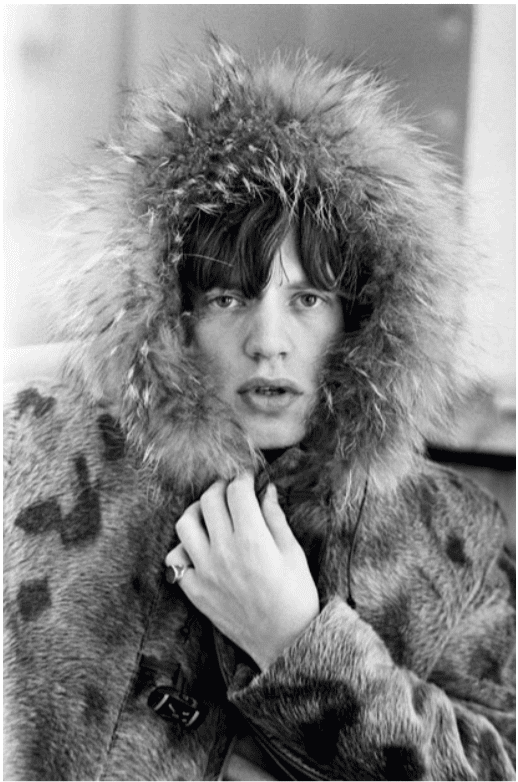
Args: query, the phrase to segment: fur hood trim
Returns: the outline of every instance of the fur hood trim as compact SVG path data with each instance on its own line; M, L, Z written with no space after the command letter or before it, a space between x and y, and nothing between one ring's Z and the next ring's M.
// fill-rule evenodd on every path
M251 68L227 46L214 40L207 60L171 64L160 80L160 87L137 95L119 139L104 145L105 162L80 183L66 231L67 281L60 301L58 338L82 342L69 369L90 397L113 404L129 437L149 462L183 486L202 487L219 476L228 479L260 458L218 398L210 380L189 356L184 344L176 266L182 252L182 229L197 212L222 213L227 205L274 191L289 205L308 197L321 226L336 220L349 237L345 263L351 280L367 280L357 295L370 303L372 314L356 333L346 334L323 371L320 416L334 435L326 440L324 463L343 474L346 466L349 486L363 486L365 474L380 491L391 490L415 465L432 422L443 418L452 394L457 357L454 350L459 321L459 274L467 254L460 226L460 200L452 175L436 154L388 102L391 90L375 76L352 67L336 68L302 53L288 62L279 56Z

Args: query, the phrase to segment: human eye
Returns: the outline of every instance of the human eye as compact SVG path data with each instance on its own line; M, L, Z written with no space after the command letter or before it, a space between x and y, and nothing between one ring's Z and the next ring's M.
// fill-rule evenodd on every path
M314 309L326 302L326 297L313 291L303 291L295 296L294 302L297 307L301 309Z
M237 293L238 292L213 290L205 298L205 307L206 307L212 310L232 310L244 305L244 298Z

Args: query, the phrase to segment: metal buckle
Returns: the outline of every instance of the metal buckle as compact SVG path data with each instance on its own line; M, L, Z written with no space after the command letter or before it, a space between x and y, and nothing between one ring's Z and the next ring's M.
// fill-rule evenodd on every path
M166 720L179 722L186 728L193 728L199 720L201 715L198 703L194 698L181 694L172 687L165 686L161 686L154 689L150 694L148 700L148 704L158 716Z

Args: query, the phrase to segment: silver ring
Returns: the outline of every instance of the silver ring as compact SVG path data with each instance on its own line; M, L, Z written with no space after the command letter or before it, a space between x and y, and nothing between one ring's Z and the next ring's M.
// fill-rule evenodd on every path
M174 584L179 582L183 577L188 568L188 565L177 565L173 564L168 566L167 579L169 583ZM169 571L173 571L172 573Z

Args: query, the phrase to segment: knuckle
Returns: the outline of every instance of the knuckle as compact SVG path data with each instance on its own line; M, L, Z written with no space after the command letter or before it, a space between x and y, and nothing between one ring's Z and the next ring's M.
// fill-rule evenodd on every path
M175 527L177 534L181 537L185 532L189 525L192 525L193 519L196 519L198 515L198 511L197 507L198 503L194 503L185 510L176 523Z
M223 560L228 554L228 547L225 541L220 536L216 535L211 539L211 555L216 564L219 561Z
M201 495L200 500L200 504L202 508L206 507L223 494L225 485L224 481L219 480L214 483Z
M253 476L248 472L244 472L239 474L232 480L228 484L226 488L227 497L235 497L241 495L243 491L253 486Z

